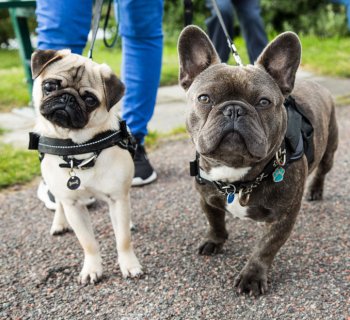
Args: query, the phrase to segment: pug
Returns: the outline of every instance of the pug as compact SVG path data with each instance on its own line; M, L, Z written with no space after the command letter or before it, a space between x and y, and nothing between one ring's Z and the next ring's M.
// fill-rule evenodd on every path
M200 195L200 203L209 223L209 231L198 252L203 255L212 255L221 251L228 235L225 225L225 213L231 213L240 219L252 219L263 225L264 231L260 240L256 245L248 261L236 279L234 285L238 292L256 296L267 292L267 275L276 254L289 237L301 206L305 182L309 173L315 173L309 189L309 200L318 200L322 198L325 176L333 166L333 159L338 143L338 133L333 100L328 90L311 81L294 81L301 57L301 44L296 34L289 32L282 33L268 45L261 54L254 65L240 66L231 66L220 62L218 55L210 40L202 30L194 26L189 26L182 31L178 41L179 67L179 83L185 89L189 108L186 124L197 153L197 159L193 164L193 173L196 177L196 187Z
M130 205L129 194L134 171L134 166L131 154L124 146L128 137L124 136L119 140L114 141L115 137L120 135L122 122L118 121L116 105L123 95L125 87L122 83L107 65L96 63L87 58L72 53L68 50L38 50L32 54L31 65L34 82L33 89L33 101L37 115L35 131L39 138L39 149L42 158L41 165L42 176L52 194L56 197L57 206L50 234L58 234L72 227L84 251L84 261L79 280L82 284L98 282L102 275L102 263L98 244L95 238L85 200L92 196L106 201L109 206L109 212L116 238L119 266L124 277L135 277L142 274L142 268L133 250L130 231ZM98 148L93 150L90 146Z

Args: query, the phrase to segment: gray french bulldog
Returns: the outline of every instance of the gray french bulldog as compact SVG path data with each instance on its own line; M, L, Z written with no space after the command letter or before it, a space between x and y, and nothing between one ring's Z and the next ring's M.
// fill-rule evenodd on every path
M321 200L325 176L333 166L333 159L338 143L338 133L333 100L328 90L311 81L294 81L301 57L301 45L298 36L290 31L280 35L267 46L254 65L240 66L231 66L221 62L209 38L199 27L188 26L181 33L178 43L179 61L180 65L179 78L180 85L187 91L187 100L190 108L186 124L197 153L197 176L196 187L201 197L201 206L209 222L209 229L206 237L198 252L203 255L212 255L221 251L228 235L225 225L225 214L229 212L242 219L252 219L264 225L264 232L247 263L236 279L235 286L238 292L257 296L267 291L267 274L277 252L289 237L301 206L305 183L308 175L315 170L314 176L309 188L309 200ZM297 107L292 110L299 118L305 118L313 133L309 142L309 152L312 156L306 157L307 139L304 132L297 132L295 150L286 145L287 132L295 130L293 123L289 124L291 116L284 103L289 96L293 97Z

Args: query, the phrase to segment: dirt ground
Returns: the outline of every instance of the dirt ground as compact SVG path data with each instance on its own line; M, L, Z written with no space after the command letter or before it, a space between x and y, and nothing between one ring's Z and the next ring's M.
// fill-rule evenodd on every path
M133 234L133 240L136 253L145 269L145 275L139 279L123 279L118 268L114 235L105 203L97 202L90 210L97 238L101 247L104 266L104 278L96 285L80 286L76 280L82 266L83 254L76 238L72 233L54 237L49 234L53 213L45 208L36 197L36 185L25 186L16 191L0 193L0 216L1 220L0 249L0 319L9 319L211 319L322 319L350 320L350 184L350 107L337 108L340 131L340 144L333 169L329 175L325 185L324 200L320 202L304 202L292 235L277 256L269 276L269 290L267 294L257 299L237 295L233 287L233 281L247 260L253 245L259 235L259 227L253 221L242 221L227 216L229 237L222 254L212 257L205 257L197 255L197 249L206 230L206 222L199 206L199 199L188 171L188 161L194 157L194 150L189 141L185 140L166 143L150 154L151 161L158 173L159 178L156 183L145 187L132 189L132 203L133 219L137 227Z

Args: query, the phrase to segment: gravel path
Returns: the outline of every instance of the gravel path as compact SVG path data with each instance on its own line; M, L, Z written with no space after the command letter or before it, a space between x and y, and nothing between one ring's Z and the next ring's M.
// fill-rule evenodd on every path
M149 156L159 175L158 181L146 187L133 189L132 196L133 219L137 226L133 236L135 250L146 271L145 276L137 280L123 279L116 263L117 259L113 232L105 204L98 202L91 209L92 221L101 247L104 264L104 277L99 284L86 286L78 285L76 281L82 262L82 251L73 233L51 238L49 231L53 215L36 198L36 186L28 186L19 190L0 194L1 241L0 300L0 319L216 319L345 319L350 320L350 239L349 235L350 207L349 191L350 161L350 106L337 109L341 135L341 141L333 170L329 175L326 184L324 201L315 203L304 202L294 230L289 240L279 252L269 276L269 294L257 299L237 295L233 289L233 281L249 256L251 249L259 234L259 228L254 222L242 221L227 216L230 235L223 254L213 257L198 256L196 251L206 230L206 222L200 210L192 179L188 175L188 162L194 155L190 141L167 142Z

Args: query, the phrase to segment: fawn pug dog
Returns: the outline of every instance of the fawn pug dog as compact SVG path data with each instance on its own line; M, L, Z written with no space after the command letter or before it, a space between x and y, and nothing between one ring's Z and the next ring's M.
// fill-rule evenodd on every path
M121 124L118 119L115 104L123 97L124 85L106 64L98 64L79 55L73 54L68 50L38 50L32 54L32 72L34 81L33 100L37 114L35 131L40 137L39 146L45 150L41 165L42 176L56 200L57 206L50 234L58 234L71 226L84 250L84 263L79 278L81 283L95 283L102 275L102 264L98 244L95 239L88 211L84 200L93 195L108 202L110 216L116 238L119 265L123 276L135 277L142 273L142 269L132 247L130 229L130 206L129 193L134 172L134 165L130 153L123 146L123 141L115 138L120 136ZM55 154L56 149L63 150L64 156ZM73 156L67 155L66 149L79 151L72 152ZM97 145L101 149L96 152L90 148ZM80 170L85 166L87 170Z
M304 187L308 174L315 170L315 175L310 185L309 196L311 200L320 200L322 196L325 176L332 166L334 153L337 147L338 137L333 100L328 90L310 81L294 81L301 57L301 46L298 36L291 32L283 33L270 43L261 54L254 65L240 66L231 66L221 63L216 51L207 35L199 27L189 26L182 31L178 43L179 65L179 83L186 91L189 110L186 124L197 153L197 166L193 175L196 175L196 187L201 197L201 208L205 213L209 223L209 228L206 238L198 250L200 254L209 255L218 253L222 248L228 236L225 224L225 214L230 213L239 218L252 219L263 224L266 229L245 266L236 279L235 286L238 292L257 295L267 292L267 274L277 252L289 237L301 206ZM291 95L297 106L288 111L283 102ZM313 133L311 138L307 136L308 130L295 132L295 127L304 128L305 121ZM295 125L289 123L293 117L299 118ZM294 149L287 145L294 141ZM313 156L307 158L306 151Z

